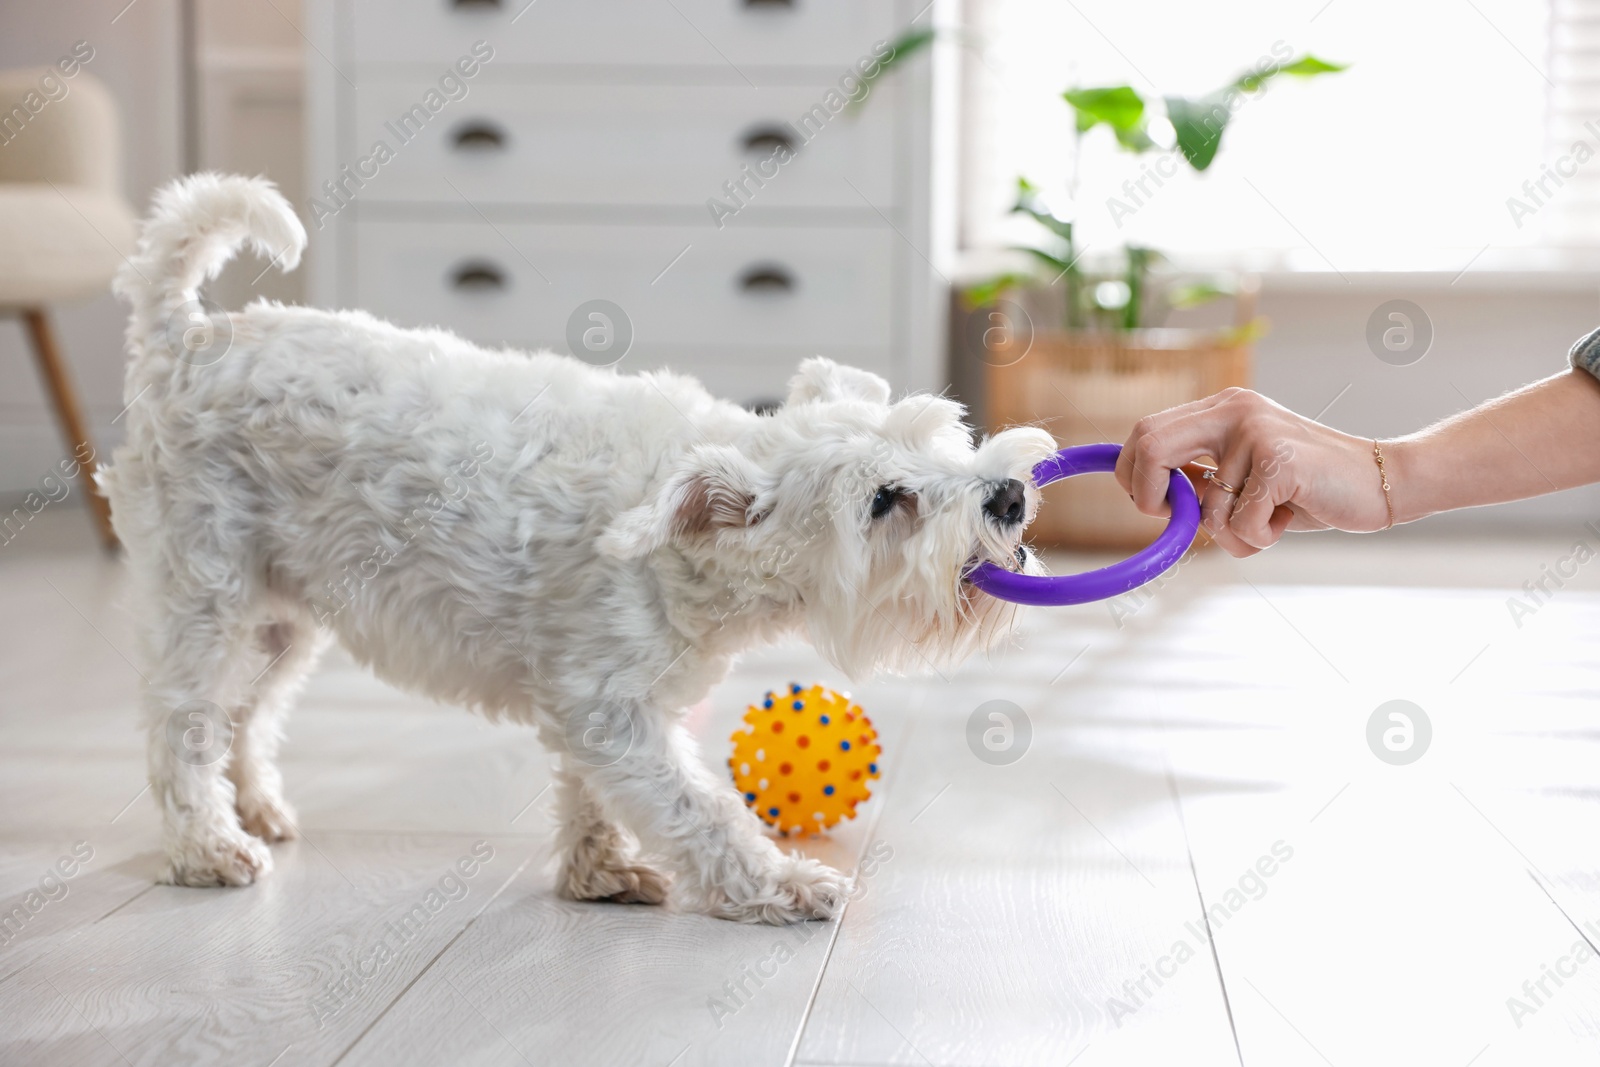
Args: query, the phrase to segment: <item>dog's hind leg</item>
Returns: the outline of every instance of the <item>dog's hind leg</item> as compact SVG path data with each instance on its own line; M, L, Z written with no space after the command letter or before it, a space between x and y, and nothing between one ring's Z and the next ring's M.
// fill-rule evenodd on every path
M652 709L613 708L608 712L585 711L574 717L565 739L588 788L599 798L604 809L622 819L652 852L659 852L674 866L686 903L715 916L741 922L780 924L833 917L843 909L850 879L817 861L783 852L762 831L760 823L727 781L720 781L701 762L688 731ZM606 739L586 753L573 746L574 740L592 735Z
M242 828L235 810L235 789L225 772L232 753L235 729L227 709L237 704L241 669L248 666L254 620L242 586L222 581L221 588L202 588L189 577L168 574L142 639L148 650L148 686L144 695L150 787L163 819L163 841L169 864L162 881L195 886L248 884L272 868L268 848Z
M558 887L562 895L573 900L605 900L617 903L661 904L667 898L671 877L641 861L638 843L633 834L605 815L597 799L568 766L556 773L559 866Z
M283 797L281 775L275 762L283 734L283 723L307 676L331 638L331 633L321 629L308 617L283 613L280 618L257 627L258 662L264 664L247 684L232 711L235 734L226 772L236 791L235 805L244 829L262 839L273 843L298 836L293 809Z

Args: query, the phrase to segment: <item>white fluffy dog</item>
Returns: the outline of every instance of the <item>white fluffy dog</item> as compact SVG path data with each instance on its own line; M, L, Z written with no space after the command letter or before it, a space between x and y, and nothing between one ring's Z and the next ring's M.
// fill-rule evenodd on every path
M979 559L1039 572L1019 537L1037 502L1028 472L1054 445L1042 430L1017 428L975 445L955 402L922 394L891 402L883 379L818 358L802 362L783 407L765 416L713 398L695 381L668 372L626 375L553 354L487 350L440 330L403 330L365 315L257 302L203 329L232 329L225 355L199 357L183 335L200 286L246 242L287 270L296 266L307 236L290 207L265 180L200 174L164 188L115 290L130 303L127 438L103 479L131 567L144 670L150 784L163 818L169 881L192 886L248 884L271 869L269 843L296 833L274 760L289 702L331 636L389 683L533 725L558 760L560 891L572 898L662 903L673 884L684 905L735 921L779 923L835 915L849 887L844 875L776 847L733 787L704 768L681 721L747 647L801 633L848 675L949 662L1008 633L1015 612L962 581Z

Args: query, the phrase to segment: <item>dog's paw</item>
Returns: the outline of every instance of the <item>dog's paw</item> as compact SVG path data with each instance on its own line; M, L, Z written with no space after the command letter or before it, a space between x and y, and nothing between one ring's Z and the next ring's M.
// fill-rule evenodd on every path
M266 842L280 842L295 839L298 835L293 808L280 798L271 798L255 790L240 793L237 801L236 809L243 827L248 833Z
M636 862L606 867L579 867L569 863L563 865L559 880L561 894L568 899L583 901L602 901L627 904L663 904L667 899L671 884L671 875Z
M272 868L271 852L262 841L236 828L201 839L188 839L169 852L168 866L161 881L168 884L196 887L231 886L247 886L269 873Z
M769 875L758 883L753 894L726 895L712 907L712 913L718 917L740 922L780 925L815 919L830 920L841 914L853 884L849 877L815 860L794 856L785 856Z

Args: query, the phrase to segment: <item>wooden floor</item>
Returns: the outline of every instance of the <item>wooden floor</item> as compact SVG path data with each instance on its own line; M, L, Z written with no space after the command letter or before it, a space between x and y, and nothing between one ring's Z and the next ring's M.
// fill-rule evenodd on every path
M1473 543L1416 537L1303 539L1244 565L1212 555L1186 565L1146 603L1035 612L1020 646L941 678L878 681L852 690L878 722L887 752L881 791L853 825L806 847L847 868L872 860L842 921L784 929L743 927L654 908L569 904L551 892L548 758L531 735L393 692L337 657L316 676L293 723L283 769L306 836L277 850L274 876L242 891L155 887L157 832L134 721L128 623L114 606L120 567L95 556L80 512L44 513L0 552L0 913L0 1064L289 1064L856 1065L1549 1065L1600 1061L1600 586L1598 562L1517 623L1506 599L1568 553L1573 535ZM714 765L746 701L787 679L840 682L807 648L755 654L717 692L702 734ZM1432 744L1416 763L1393 767L1368 749L1368 718L1390 699L1414 701L1432 722ZM968 716L989 700L1012 700L1032 724L1027 753L1009 766L982 762L968 745ZM447 881L459 859L477 856L473 878ZM412 911L443 884L442 907Z

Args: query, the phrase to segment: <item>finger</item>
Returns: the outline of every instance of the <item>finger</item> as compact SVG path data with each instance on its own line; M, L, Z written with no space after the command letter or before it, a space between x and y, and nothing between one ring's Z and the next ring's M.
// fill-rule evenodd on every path
M1296 518L1296 512L1291 506L1281 505L1275 509L1269 524L1269 529L1272 534L1272 543L1276 543L1291 527Z
M1139 421L1124 444L1113 472L1115 478L1125 491L1132 493L1132 478L1138 443L1145 435L1162 430L1175 421L1215 406L1237 393L1238 389L1230 389L1147 416Z
M1202 474L1208 484L1216 486L1233 497L1236 505L1237 500L1252 471L1250 452L1245 447L1236 447L1234 452L1218 463L1215 469ZM1190 464L1181 469L1196 468L1198 464Z
M1229 520L1236 494L1225 492L1220 486L1210 485L1201 501L1202 524L1217 544L1234 557L1241 558L1254 554L1259 550L1240 539L1230 527Z
M1189 482L1197 497L1201 496L1210 483L1206 475L1213 468L1192 462L1182 465L1179 469Z
M1160 415L1141 419L1124 443L1119 453L1113 472L1114 477L1123 491L1133 498L1132 483L1133 468L1136 462L1141 441L1147 433L1149 424L1161 418Z
M1209 487L1205 500L1211 505L1209 509L1203 507L1203 513L1209 510L1210 529L1215 539L1231 554L1238 556L1251 554L1258 548L1233 530L1232 520L1241 497L1241 490L1251 475L1251 458L1248 452L1236 450L1220 462L1216 471L1208 480Z
M1154 429L1166 421L1167 412L1142 418L1137 422L1120 450L1112 472L1119 486L1133 498L1133 473L1138 461L1142 442Z
M1275 478L1265 473L1263 467L1257 466L1251 469L1236 501L1228 524L1231 531L1242 541L1258 549L1268 548L1278 540L1294 514L1285 506L1291 493L1281 478Z
M1202 456L1220 456L1226 454L1225 442L1233 430L1235 421L1224 409L1205 409L1166 424L1143 435L1136 443L1127 489L1132 493L1136 507L1145 514L1160 515L1166 512L1164 500L1170 470Z
M1246 391L1238 387L1230 387L1200 399L1173 406L1158 414L1155 418L1171 420L1188 416L1214 407Z

